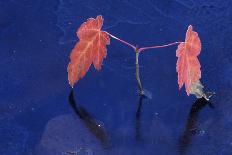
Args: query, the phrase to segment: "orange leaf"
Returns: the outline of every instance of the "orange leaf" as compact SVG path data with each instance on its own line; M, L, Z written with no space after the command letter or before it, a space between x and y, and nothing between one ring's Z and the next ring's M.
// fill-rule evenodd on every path
M71 61L69 62L68 69L68 76L69 84L73 87L76 82L80 79L83 78L91 65L93 63L95 69L100 70L104 58L106 58L106 45L110 45L110 40L109 36L106 32L102 31L101 30L103 24L103 20L102 16L97 16L96 19L90 17L87 21L83 23L77 31L77 35L79 39L79 40L75 46L72 50L70 57Z
M176 51L176 56L178 57L176 69L178 74L178 81L179 89L181 89L184 84L186 89L187 95L191 94L195 94L196 96L196 89L200 90L197 92L203 93L202 90L203 86L201 84L199 80L201 77L200 63L197 57L200 53L201 49L201 42L198 36L198 33L192 30L193 29L191 25L187 29L185 41L186 42L180 43Z

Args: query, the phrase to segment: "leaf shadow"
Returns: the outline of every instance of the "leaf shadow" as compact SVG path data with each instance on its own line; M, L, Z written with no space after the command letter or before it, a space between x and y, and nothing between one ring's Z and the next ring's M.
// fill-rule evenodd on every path
M68 101L69 99L69 104L77 116L81 119L84 124L89 130L101 143L103 147L104 148L106 149L110 147L110 138L106 130L102 124L101 124L99 120L96 119L88 113L88 112L84 107L78 106L77 105L74 97L74 93L73 89L72 89L69 95Z
M143 100L147 98L146 97L142 95L143 96L140 96L136 112L136 115L135 119L136 117L135 124L135 138L137 141L141 141L142 140L141 131L141 112L142 108Z
M198 134L199 130L197 125L198 117L199 112L207 105L211 108L215 108L214 107L211 102L207 101L205 98L198 98L193 104L189 113L187 121L185 125L185 127L184 131L180 137L179 142L179 146L178 144L179 149L178 149L180 154L182 155L186 154L187 149L191 142L194 135Z

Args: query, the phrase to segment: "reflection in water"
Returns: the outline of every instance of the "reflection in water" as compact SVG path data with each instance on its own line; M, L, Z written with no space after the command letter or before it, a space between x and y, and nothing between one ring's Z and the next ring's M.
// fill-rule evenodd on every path
M182 136L181 137L179 143L179 150L180 154L185 154L186 151L188 147L191 142L193 136L198 133L198 129L197 124L198 114L202 108L203 108L207 105L208 105L212 108L213 108L212 104L204 98L200 98L195 101L191 108L190 113L189 113L187 122L185 126L185 129Z
M105 148L109 147L109 137L105 129L101 123L94 118L82 107L77 107L74 97L74 94L73 89L70 93L69 98L69 103L72 108L79 117L84 123L85 125L90 131L92 133L99 139Z
M141 114L141 111L143 100L145 97L146 96L140 96L137 109L136 114L136 122L135 127L136 135L135 136L136 140L140 141L141 139L141 130L140 132L141 124L140 118Z

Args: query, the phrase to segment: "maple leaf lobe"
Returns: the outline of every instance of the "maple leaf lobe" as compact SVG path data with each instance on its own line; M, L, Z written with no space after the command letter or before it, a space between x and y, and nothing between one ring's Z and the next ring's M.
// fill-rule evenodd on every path
M100 70L104 58L106 58L107 52L106 45L110 45L110 39L108 33L101 30L103 24L103 20L102 16L97 16L96 19L92 18L90 18L85 22L81 25L76 34L79 39L75 46L72 50L70 56L70 61L68 67L68 76L69 84L73 87L75 83L86 75L86 73L91 65L92 64L94 65L95 69Z

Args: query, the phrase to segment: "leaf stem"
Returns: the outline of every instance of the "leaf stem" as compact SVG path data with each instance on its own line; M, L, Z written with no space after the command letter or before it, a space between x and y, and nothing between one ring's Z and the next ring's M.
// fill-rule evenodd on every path
M139 53L146 50L151 49L162 48L182 43L184 42L180 42L180 41L167 44L164 45L152 46L145 47L139 48L126 41L123 40L105 31L108 35L114 39L115 39L126 45L130 47L135 51L136 55L136 77L137 83L139 90L140 96L145 96L145 95L142 85L140 77L140 73L139 58Z
M174 45L179 44L184 42L178 42L180 41L176 42L175 42L163 45L153 46L143 47L138 49L138 52L140 52L150 49L162 48Z
M145 95L144 92L140 78L140 74L139 59L139 49L137 48L135 49L136 57L136 78L139 90L140 96L144 96Z
M136 47L130 43L127 42L111 34L107 32L106 32L109 36L123 43L124 44L125 44L130 47L134 49L132 50L136 50Z

